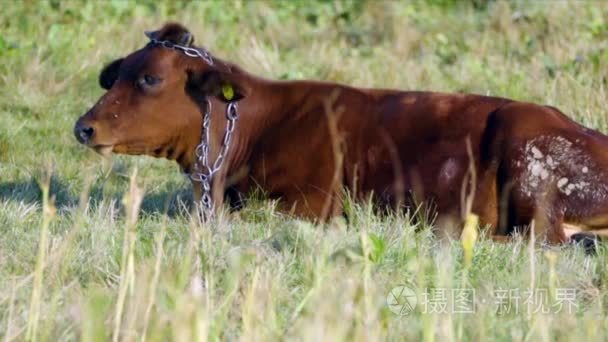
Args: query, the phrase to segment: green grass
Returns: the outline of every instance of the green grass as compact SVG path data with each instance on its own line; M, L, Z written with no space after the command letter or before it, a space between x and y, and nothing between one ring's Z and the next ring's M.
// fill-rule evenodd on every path
M102 93L96 79L102 65L145 44L144 30L160 27L166 20L178 20L190 27L199 44L257 74L280 79L309 78L329 80L360 86L490 94L555 105L583 124L608 133L608 6L600 1L544 2L520 1L510 2L445 0L398 2L366 1L332 3L321 1L205 1L199 2L49 1L9 1L2 3L0 47L0 333L5 339L70 340L168 340L217 339L269 340L294 338L309 340L461 340L599 340L608 338L607 300L608 254L604 246L591 258L578 247L542 248L517 239L508 245L482 240L476 244L471 268L464 267L460 243L439 244L426 223L413 224L406 214L377 217L364 204L354 205L349 223L338 220L322 227L283 216L273 210L273 203L257 201L238 214L224 217L211 229L195 224L188 214L189 185L174 163L145 157L116 156L109 162L78 145L71 132L74 122ZM403 283L419 294L419 305L408 316L395 315L387 305L387 294ZM474 290L474 313L455 313L449 308L451 292L460 289ZM529 288L547 292L546 313L527 310L524 299ZM138 188L145 192L137 222L127 219L125 212L137 212L138 191L132 190L128 201L122 202L136 168ZM566 289L576 289L575 310L551 308ZM426 292L436 294L428 302L448 303L447 313L435 313L421 303ZM501 289L511 289L512 310L495 305ZM55 205L42 205L46 180Z

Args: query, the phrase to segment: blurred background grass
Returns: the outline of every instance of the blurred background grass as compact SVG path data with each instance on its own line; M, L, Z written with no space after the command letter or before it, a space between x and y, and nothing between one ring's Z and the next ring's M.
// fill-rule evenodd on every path
M116 336L122 339L271 339L300 336L306 339L516 339L605 339L607 335L606 304L607 257L603 249L591 259L576 248L566 248L553 255L541 249L528 250L522 241L500 246L486 241L477 244L471 269L464 270L459 245L438 246L427 228L411 224L407 216L375 218L365 206L356 206L349 225L338 222L327 229L277 215L271 203L258 202L209 232L191 224L184 201L191 195L187 183L174 163L145 157L115 157L108 162L77 144L72 134L73 123L103 92L96 83L99 70L106 63L147 43L142 31L159 27L168 20L181 21L193 31L197 43L259 75L281 79L318 78L360 86L489 94L554 105L582 123L607 133L608 5L605 1L468 1L446 0L412 1L124 1L5 1L0 14L0 305L0 334L7 339L24 339L33 308L40 307L39 326L33 335L42 340L104 340ZM406 282L422 294L427 287L474 288L479 306L474 314L426 313L419 310L403 318L387 310L385 298L391 288ZM496 314L493 291L500 288L576 288L579 312ZM32 307L32 290L42 226L40 178L51 169L50 191L58 211L50 224L43 265L41 299ZM134 235L125 234L126 224L120 200L129 187L129 175L137 167L140 185L146 193ZM126 250L134 255L130 269L122 257ZM135 238L132 250L124 241L129 235ZM123 302L118 293L127 285L129 289ZM124 305L124 313L115 318L119 306Z

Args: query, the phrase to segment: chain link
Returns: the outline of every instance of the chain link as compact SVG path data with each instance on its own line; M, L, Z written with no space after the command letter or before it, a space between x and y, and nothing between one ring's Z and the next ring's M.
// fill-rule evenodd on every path
M163 46L163 47L180 51L186 55L190 57L197 57L202 59L210 65L214 65L213 59L211 55L207 50L200 48L195 48L179 45L167 40L158 40L153 38L149 40L151 44Z
M193 181L200 182L202 191L201 203L203 211L203 219L209 220L214 212L214 204L212 198L212 191L211 186L213 177L220 169L224 161L232 139L238 117L238 110L236 102L229 102L226 109L226 127L219 152L212 164L209 161L210 141L211 117L212 108L211 102L205 97L203 118L201 126L201 141L195 150L195 155L196 159L193 172L189 175ZM207 50L187 47L175 44L169 41L162 41L151 38L150 43L183 52L186 56L201 58L210 65L213 65L213 59Z
M231 142L238 117L237 104L234 102L229 102L226 110L226 127L219 152L213 163L209 163L209 148L210 144L209 139L210 126L211 104L209 100L205 98L205 110L202 127L202 136L201 143L195 148L196 162L193 172L190 176L192 180L200 182L202 187L202 193L201 204L202 204L207 216L209 216L213 213L214 207L211 194L211 183L214 175L221 169Z

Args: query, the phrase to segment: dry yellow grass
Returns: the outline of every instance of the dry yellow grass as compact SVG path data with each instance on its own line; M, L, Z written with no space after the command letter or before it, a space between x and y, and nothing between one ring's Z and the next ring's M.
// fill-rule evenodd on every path
M276 1L126 2L5 2L0 17L0 244L0 334L6 340L207 340L274 340L278 339L329 340L606 340L608 333L606 315L607 255L603 246L594 258L573 247L548 251L518 239L509 244L497 244L481 239L471 247L470 266L465 270L460 242L439 246L429 230L430 222L412 223L406 214L376 218L365 204L349 204L349 223L335 222L330 230L277 214L272 203L257 201L233 218L222 217L212 229L202 229L188 215L189 186L173 163L144 157L116 157L107 162L77 144L71 133L74 121L102 92L95 81L102 65L145 44L143 30L156 28L169 19L188 24L200 44L255 73L268 77L325 79L359 86L482 93L552 104L583 123L607 133L608 5L601 1L432 1L282 2ZM403 316L386 302L390 292L404 284L419 296L415 309ZM453 306L441 311L442 303L451 304L458 289L467 289L475 309L470 313L457 313ZM523 303L528 290L535 294L547 292L545 313ZM562 299L573 288L575 310L567 310ZM49 198L37 184L50 171ZM49 220L49 203L42 200L55 197L56 214ZM128 189L142 189L144 195L138 216L138 197ZM129 181L134 168L139 170L137 180ZM125 193L131 194L126 204L120 201Z

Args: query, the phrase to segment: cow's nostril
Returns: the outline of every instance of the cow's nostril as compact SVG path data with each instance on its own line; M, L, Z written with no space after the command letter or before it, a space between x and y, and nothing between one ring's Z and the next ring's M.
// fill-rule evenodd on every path
M80 125L82 124L77 124L75 128L75 132L74 132L77 139L80 143L86 144L90 140L94 133L94 128L90 126Z
M92 127L87 127L82 130L81 135L85 136L88 139L93 136L94 130Z

